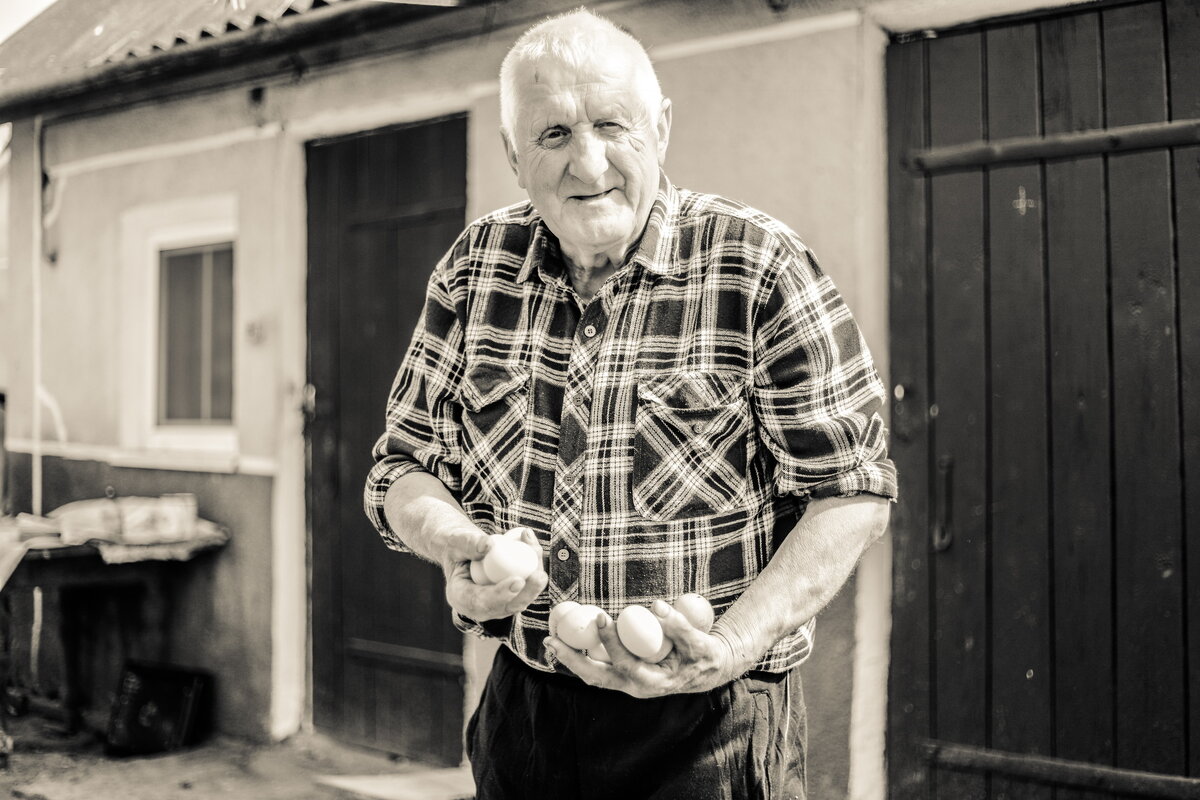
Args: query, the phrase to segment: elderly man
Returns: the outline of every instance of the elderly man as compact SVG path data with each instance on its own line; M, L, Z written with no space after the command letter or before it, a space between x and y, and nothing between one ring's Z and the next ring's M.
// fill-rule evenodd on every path
M503 640L466 738L479 798L804 797L805 715L796 666L809 653L811 624L885 526L896 477L886 454L882 388L860 333L841 298L803 243L783 224L735 202L676 189L663 174L672 116L644 48L610 22L582 10L542 22L520 37L501 66L502 132L509 162L530 200L472 222L434 269L421 322L396 379L365 495L367 512L390 547L428 558L444 567L447 599L460 629ZM602 616L599 634L611 661L595 660L548 635L549 610L564 599L597 605L614 617L629 603L650 606L675 648L662 662L652 664L631 654ZM517 530L544 555L542 570L487 586L472 582L470 566L492 546L488 534ZM695 628L670 603L690 591L706 596L718 614L710 632Z

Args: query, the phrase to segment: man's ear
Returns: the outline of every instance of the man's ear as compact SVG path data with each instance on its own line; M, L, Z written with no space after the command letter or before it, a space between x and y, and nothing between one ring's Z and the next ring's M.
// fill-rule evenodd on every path
M658 141L658 162L661 168L665 163L666 155L669 142L670 131L672 118L672 108L670 98L663 98L662 107L657 125Z
M518 184L521 188L525 188L518 162L517 154L508 135L502 129L500 132L509 165L517 179Z

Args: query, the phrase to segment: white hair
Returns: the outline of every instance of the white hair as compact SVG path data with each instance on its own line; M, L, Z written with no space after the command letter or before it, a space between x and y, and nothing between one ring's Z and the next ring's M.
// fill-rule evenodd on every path
M625 46L634 64L635 85L645 104L648 113L653 119L662 104L663 95L658 79L646 50L636 38L609 20L583 8L548 18L527 30L509 50L502 63L499 76L501 129L507 140L512 143L517 110L516 91L519 65L550 57L574 68L594 63L607 54L603 46L614 41Z

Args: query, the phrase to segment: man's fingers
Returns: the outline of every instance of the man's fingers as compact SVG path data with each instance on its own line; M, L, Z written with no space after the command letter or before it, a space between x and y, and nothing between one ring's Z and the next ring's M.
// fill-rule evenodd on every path
M447 569L447 599L453 609L464 616L479 621L483 621L510 616L526 609L548 585L548 575L540 567L526 579L510 578L495 584L478 584L471 578L471 566L488 552L494 538L482 532L459 531L451 536L448 543L447 554L451 561ZM540 555L544 552L533 530L525 526L509 530L505 535L521 541L534 548Z
M447 542L447 555L451 561L471 561L482 557L490 547L490 537L480 531L462 531L451 535Z
M548 575L543 571L539 569L522 581L518 579L512 579L520 582L518 590L508 602L506 607L513 613L524 609L545 589L548 583Z
M510 580L499 584L480 585L474 582L470 576L469 562L457 562L448 577L446 596L451 607L464 616L479 621L484 621L511 615L506 606L519 590L520 586L512 587Z
M447 575L447 598L450 602L451 606L461 613L467 614L473 607L478 605L478 600L482 595L481 591L484 587L474 582L470 575L470 561L456 561Z
M625 646L619 636L617 626L614 622L610 624L598 625L598 633L602 643L607 651L614 664L625 665L634 664L639 660Z
M548 637L545 641L545 646L554 654L558 661L564 665L579 678L590 685L605 688L616 688L611 685L611 673L613 668L609 665L588 658L585 654L570 647L556 638Z
M539 555L544 557L544 550L534 531L528 527L519 527L511 530L508 535L512 535L533 548Z
M662 600L657 600L652 604L651 609L659 621L666 636L671 639L681 656L692 658L698 654L697 650L703 643L704 635L690 623L684 615Z
M452 582L459 580L471 581L470 574L470 564L468 561L456 560L450 564L450 567L446 573L447 587L449 589Z
M665 672L656 665L648 665L621 648L622 657L615 656L613 650L621 647L618 639L613 638L612 650L606 643L612 663L604 663L591 658L584 653L573 649L556 638L548 637L545 641L547 648L553 652L557 660L583 681L593 686L620 691L634 697L643 698L659 696L671 692L664 680ZM605 640L604 629L601 629L602 644Z
M527 579L511 578L496 584L477 585L470 577L469 562L458 562L448 576L447 599L452 608L468 618L482 621L510 616L525 609L538 596L548 583L548 576L542 571L536 572Z

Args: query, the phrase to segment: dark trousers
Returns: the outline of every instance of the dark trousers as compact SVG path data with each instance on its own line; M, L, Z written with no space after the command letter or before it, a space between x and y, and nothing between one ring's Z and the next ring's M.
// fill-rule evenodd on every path
M467 727L466 746L476 784L476 800L514 800L519 797L552 800L761 800L805 800L806 716L799 675L794 671L785 675L756 672L710 692L638 700L623 693L591 687L571 676L533 671L503 645L497 654L478 707Z

